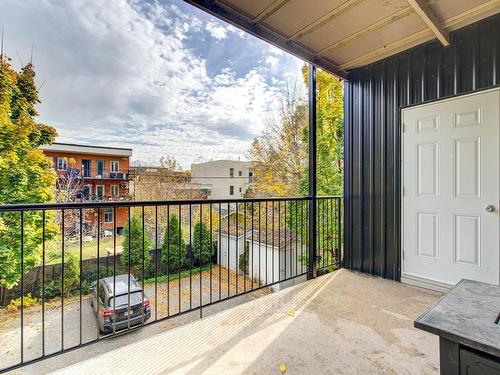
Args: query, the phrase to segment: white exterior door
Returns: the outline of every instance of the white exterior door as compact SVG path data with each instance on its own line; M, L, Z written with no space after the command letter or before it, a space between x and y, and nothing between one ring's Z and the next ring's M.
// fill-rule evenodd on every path
M495 89L405 109L402 112L403 134L403 225L403 258L402 281L433 284L438 287L446 287L455 284L464 278L495 284L500 283L499 214L499 133L500 89Z

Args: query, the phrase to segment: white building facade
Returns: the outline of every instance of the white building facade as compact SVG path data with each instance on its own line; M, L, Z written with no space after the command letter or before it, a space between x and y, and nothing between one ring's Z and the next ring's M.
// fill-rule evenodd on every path
M216 160L203 163L191 164L191 170L192 182L210 187L210 194L209 198L214 199L235 199L244 198L247 190L251 187L253 180L253 162L249 161L223 160Z

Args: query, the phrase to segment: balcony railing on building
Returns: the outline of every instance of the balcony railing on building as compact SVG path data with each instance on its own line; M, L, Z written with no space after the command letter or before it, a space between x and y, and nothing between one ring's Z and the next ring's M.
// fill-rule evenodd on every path
M6 292L4 302L20 299L19 321L20 327L17 355L0 367L11 368L155 322L196 310L202 313L205 307L250 293L267 293L340 266L343 252L342 197L317 197L315 233L310 233L311 197L258 199L161 201L149 202L95 202L0 206L0 216L5 222L19 227L19 237L12 242L19 247L19 284ZM28 248L28 237L31 246L35 243L32 237L32 222L38 223L39 260L33 266L33 248ZM119 210L125 213L125 230L118 232L116 218ZM110 290L125 290L119 298L108 298ZM34 307L26 308L24 299L37 299ZM33 331L33 325L39 326L38 335L26 334ZM309 247L314 234L317 248Z

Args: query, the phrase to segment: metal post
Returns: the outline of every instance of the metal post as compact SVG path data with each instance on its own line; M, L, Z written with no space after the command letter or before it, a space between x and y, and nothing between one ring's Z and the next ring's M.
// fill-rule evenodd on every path
M316 158L316 83L316 69L314 65L309 64L308 69L308 78L309 100L308 106L309 114L308 130L309 160L308 176L309 188L309 255L308 259L309 267L308 279L315 278L316 274L316 204L317 200L316 171L317 167Z

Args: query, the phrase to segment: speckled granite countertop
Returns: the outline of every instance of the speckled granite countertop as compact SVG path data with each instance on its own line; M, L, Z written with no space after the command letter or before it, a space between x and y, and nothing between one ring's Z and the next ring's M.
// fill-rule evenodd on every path
M490 354L500 357L500 324L494 323L500 312L500 286L468 280L462 280L424 313L413 322L415 327L432 333L447 339Z

